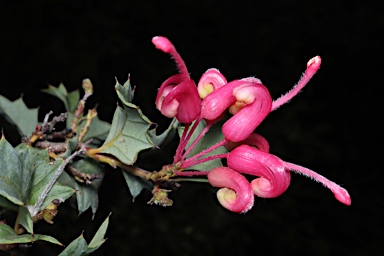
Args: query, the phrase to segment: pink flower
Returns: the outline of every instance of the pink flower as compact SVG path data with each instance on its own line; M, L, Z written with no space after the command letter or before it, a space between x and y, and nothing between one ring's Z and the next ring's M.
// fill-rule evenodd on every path
M275 156L247 145L241 145L228 154L227 161L228 167L241 173L243 173L261 177L251 182L252 188L255 194L260 197L275 197L280 195L288 188L290 181L290 175L289 170L306 176L322 184L333 192L336 199L342 203L349 205L351 204L351 199L347 191L338 185L313 171L304 167L294 164L286 162Z
M208 174L208 180L210 184L214 187L222 188L217 191L217 197L221 205L227 209L234 212L240 213L244 213L251 209L254 203L254 195L251 187L249 183L244 176L234 171L227 167L219 167L211 170Z
M237 80L230 82L211 93L202 101L202 117L208 120L214 120L224 113L228 108L234 115L222 126L222 131L226 139L234 142L238 142L244 140L250 136L256 128L265 118L271 112L272 102L270 94L266 87L259 82L260 80L253 78L244 78L246 79Z
M178 53L172 43L166 37L157 36L152 39L152 41L157 48L171 55L174 59L179 69L180 73L172 76L162 83L159 89L156 99L156 107L160 110L162 114L170 118L176 117L181 123L190 123L200 115L201 107L201 101L195 84L193 80L191 80L186 66L180 55Z

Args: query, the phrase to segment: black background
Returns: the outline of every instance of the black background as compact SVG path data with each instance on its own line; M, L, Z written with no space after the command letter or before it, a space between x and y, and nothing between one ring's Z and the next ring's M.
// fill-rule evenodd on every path
M137 86L135 101L149 118L164 128L169 120L161 116L154 105L157 87L168 77L178 72L171 58L151 45L151 37L158 35L167 36L174 44L185 61L193 79L197 81L206 69L216 67L230 80L251 76L259 77L269 89L273 98L277 98L293 86L305 69L306 63L312 56L321 55L323 62L320 70L302 93L290 103L270 114L257 131L270 141L272 153L285 160L309 167L345 187L351 194L352 204L349 208L335 200L331 192L309 179L294 174L288 192L275 199L257 199L254 208L243 216L229 212L219 205L211 188L204 184L185 184L171 195L175 206L168 208L146 205L151 195L145 191L133 203L121 173L112 169L108 171L100 191L100 209L92 222L90 210L78 218L76 211L66 205L61 206L54 225L39 223L35 230L51 234L67 245L85 229L84 237L89 240L102 220L112 211L107 241L95 255L137 255L142 254L171 255L220 255L224 254L249 255L264 253L271 255L378 255L382 248L383 191L380 179L382 169L379 140L382 129L376 120L381 120L379 91L382 86L380 53L382 44L378 39L384 28L383 6L377 1L216 1L212 0L200 1L183 0L175 1L14 1L0 6L0 94L14 101L22 95L29 107L40 107L40 119L51 109L58 113L64 109L57 99L39 92L50 84L57 86L62 81L70 91L80 88L82 79L91 78L95 91L88 104L91 108L97 103L100 118L110 122L118 99L114 91L115 77L122 83L131 73L131 82ZM56 255L63 249L58 246L36 243L29 252L34 255ZM172 159L175 144L158 161L158 168Z

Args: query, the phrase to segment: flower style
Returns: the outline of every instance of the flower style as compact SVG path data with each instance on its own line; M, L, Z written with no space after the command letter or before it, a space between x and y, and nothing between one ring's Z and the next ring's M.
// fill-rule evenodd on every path
M172 76L163 82L159 89L156 99L156 107L160 110L162 114L170 118L176 117L181 123L190 123L200 115L201 107L201 101L194 82L190 77L186 65L173 45L167 38L159 36L152 38L153 44L159 49L171 55L174 59L179 69L180 73Z

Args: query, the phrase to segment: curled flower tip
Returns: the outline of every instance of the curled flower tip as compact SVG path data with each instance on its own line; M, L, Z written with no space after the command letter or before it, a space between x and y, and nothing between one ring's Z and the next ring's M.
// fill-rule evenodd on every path
M225 85L227 82L226 78L221 74L219 70L212 68L206 71L202 76L199 81L198 86L198 91L201 98L204 99L207 95L221 87Z
M222 188L217 191L217 197L221 205L225 208L231 211L239 213L244 213L251 209L253 205L254 201L254 195L250 184L244 176L233 170L227 167L219 167L211 170L208 174L208 180L210 184L214 187Z
M170 53L173 50L175 50L173 44L165 37L160 36L156 36L152 38L152 42L156 47L156 48L161 50L166 53Z
M321 63L321 56L317 56L312 58L307 62L307 68L297 84L289 91L284 95L283 95L272 103L272 110L276 110L278 108L282 105L290 101L293 97L297 95L310 80L320 67Z

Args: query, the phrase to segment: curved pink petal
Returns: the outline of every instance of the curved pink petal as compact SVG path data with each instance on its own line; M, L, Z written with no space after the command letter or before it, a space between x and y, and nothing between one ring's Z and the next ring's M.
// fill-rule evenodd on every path
M205 97L202 102L202 111L201 113L203 118L208 120L212 120L216 119L220 116L225 112L227 108L236 102L236 100L233 94L233 91L236 87L246 83L246 82L239 80L234 81L230 82L214 91Z
M241 88L235 93L241 94L242 99L245 98L243 91L246 91L251 99L245 99L248 100L252 100L253 102L244 106L233 116L227 121L225 123L222 128L222 131L226 139L231 141L238 142L246 139L253 133L256 128L265 118L269 114L271 110L272 104L272 100L268 90L263 84L253 83L248 86Z
M180 74L177 74L170 77L163 82L158 90L155 102L157 109L161 110L162 101L163 101L165 97L169 92L166 91L169 90L169 87L174 87L178 84L182 82L182 78Z
M209 94L212 92L225 85L227 82L226 78L221 74L219 70L212 68L206 71L202 76L199 81L197 86L200 97L203 99Z
M243 173L261 177L251 182L252 188L255 194L260 197L269 198L277 197L278 196L285 192L289 185L291 179L290 172L285 169L284 162L276 156L259 150L253 147L246 145L241 145L228 154L227 161L228 167L241 173Z
M244 144L252 146L257 147L258 150L268 153L270 148L269 145L268 141L262 136L261 135L256 133L252 133L249 137L242 141L238 142L226 141L225 148L229 151L231 151L237 147Z
M234 212L240 213L244 213L251 209L254 203L254 195L251 186L244 176L235 171L234 171L227 167L219 167L211 170L208 174L208 180L210 184L214 187L222 188L217 192L217 197L221 205L227 209Z
M161 113L168 117L175 117L182 123L190 123L196 119L200 115L201 107L201 100L197 92L195 84L192 79L181 83L174 87L164 98L161 105Z

